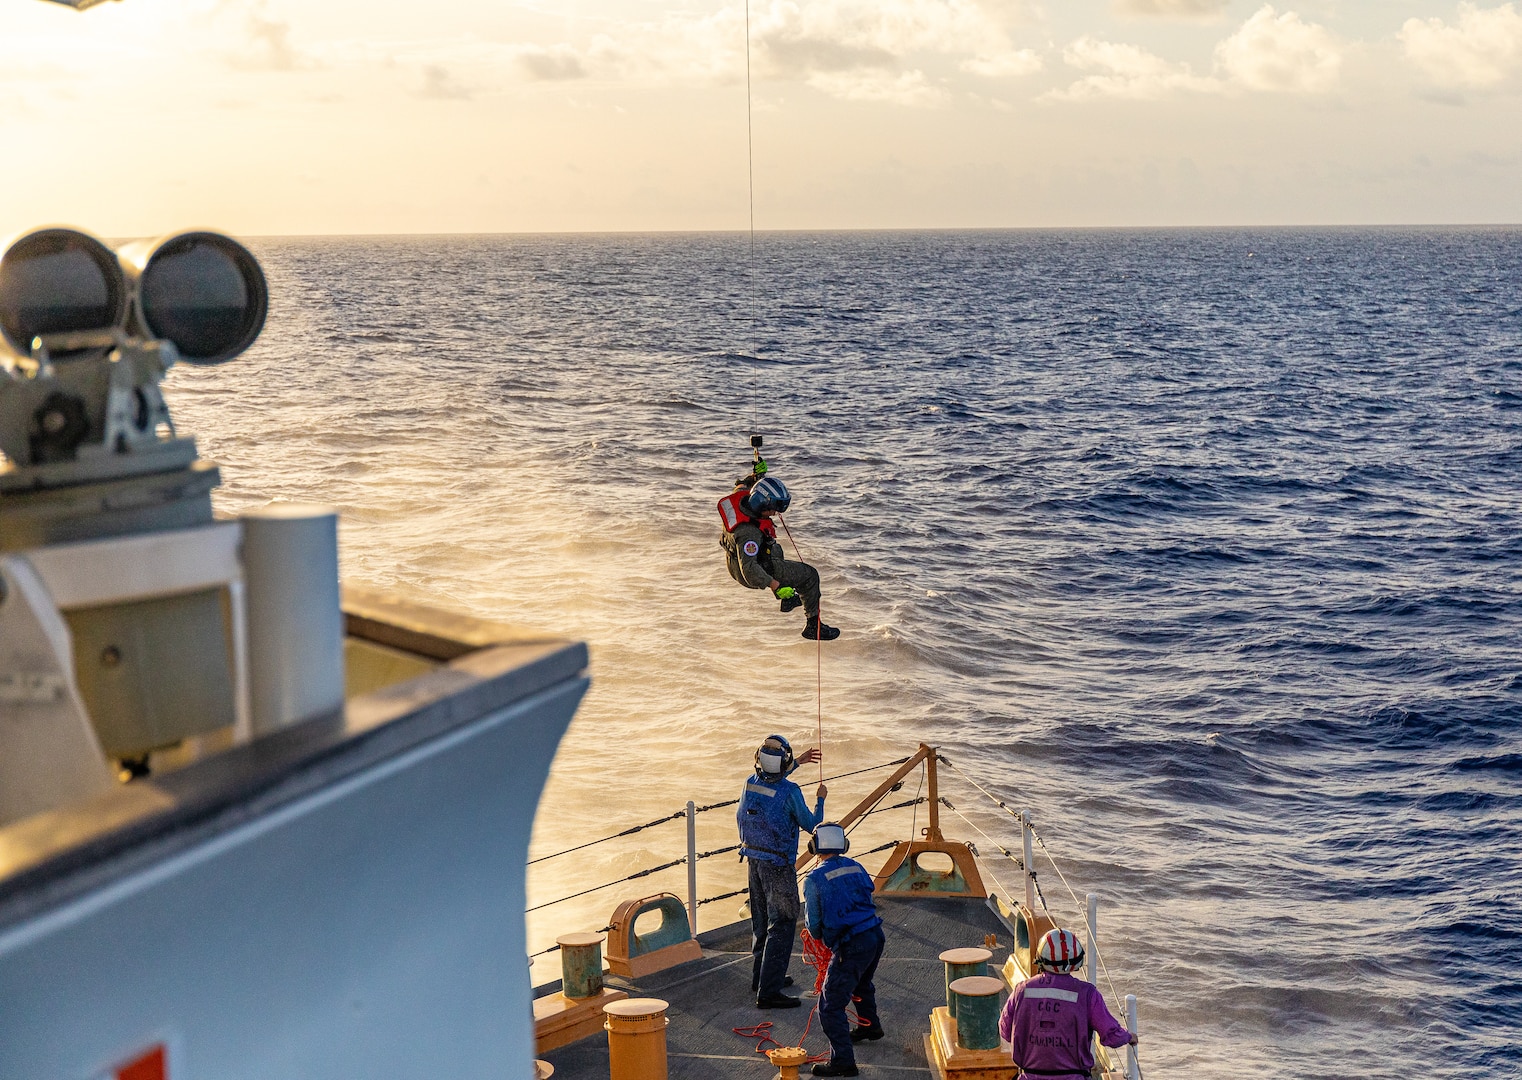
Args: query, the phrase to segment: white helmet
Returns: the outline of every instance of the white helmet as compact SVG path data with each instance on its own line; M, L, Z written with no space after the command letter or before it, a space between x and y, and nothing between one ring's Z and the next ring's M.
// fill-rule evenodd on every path
M755 767L757 772L766 776L778 776L785 775L793 765L794 757L790 744L783 736L774 734L768 737L757 751L755 757Z
M849 850L849 841L842 826L836 823L822 823L815 828L808 845L808 851L822 856L844 854Z
M1052 929L1043 936L1038 945L1037 965L1040 969L1061 973L1069 972L1079 967L1083 962L1085 954L1083 946L1077 935L1067 929Z

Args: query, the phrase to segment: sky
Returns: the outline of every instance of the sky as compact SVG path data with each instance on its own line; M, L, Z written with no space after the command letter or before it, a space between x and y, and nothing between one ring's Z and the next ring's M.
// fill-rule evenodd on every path
M757 229L1522 223L1522 4L1418 0L751 0L749 14L755 224ZM244 235L742 229L748 226L745 4L722 0L112 0L83 13L41 0L0 0L0 141L10 153L0 186L0 234L44 223L70 223L110 237L205 225Z

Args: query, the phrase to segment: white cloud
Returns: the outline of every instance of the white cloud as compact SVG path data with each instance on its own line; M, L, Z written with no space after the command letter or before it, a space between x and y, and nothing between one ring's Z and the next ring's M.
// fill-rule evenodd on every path
M1098 98L1157 99L1180 93L1218 93L1236 90L1313 93L1332 89L1336 85L1343 56L1334 38L1321 26L1304 22L1294 11L1278 15L1272 5L1265 5L1215 48L1212 74L1196 75L1188 63L1172 62L1134 45L1106 42L1085 35L1064 48L1063 59L1068 65L1091 73L1063 89L1049 92L1044 99L1089 100Z
M915 70L895 75L876 71L852 71L814 74L808 78L808 84L833 96L847 100L885 102L902 105L923 107L943 104L951 97L946 90L929 82L922 72Z
M1498 86L1522 69L1522 16L1510 2L1492 9L1481 9L1471 3L1461 3L1458 8L1457 25L1451 26L1436 18L1407 20L1399 34L1407 58L1435 84L1452 89L1484 89Z
M781 73L817 70L843 70L856 67L886 66L914 53L977 54L1009 47L1003 27L975 0L807 0L775 0L753 20L754 36L761 50Z
M989 78L1021 77L1040 71L1043 66L1042 58L1031 49L1010 50L998 53L978 55L961 63L960 69Z
M925 73L929 63L951 61L964 71L990 80L1026 76L1042 68L1040 54L1012 43L1002 0L773 0L751 7L751 66L757 81L797 81L837 98L918 106L942 104L951 93ZM655 84L737 82L745 73L743 8L735 5L705 15L673 14L658 22L607 22L590 47L515 45L514 66L528 79L604 78Z
M1215 50L1216 69L1236 85L1256 91L1312 93L1323 92L1336 87L1342 61L1341 51L1331 34L1319 25L1305 22L1294 11L1278 15L1272 5L1264 5L1235 34L1218 44Z
M1133 16L1154 16L1190 20L1213 20L1222 17L1230 0L1114 0L1113 7L1118 14Z
M1179 91L1211 92L1222 88L1216 79L1195 75L1187 64L1173 64L1136 46L1101 41L1087 36L1075 41L1064 49L1063 58L1069 66L1093 72L1063 90L1051 92L1044 97L1072 100L1087 100L1100 98L1157 99Z

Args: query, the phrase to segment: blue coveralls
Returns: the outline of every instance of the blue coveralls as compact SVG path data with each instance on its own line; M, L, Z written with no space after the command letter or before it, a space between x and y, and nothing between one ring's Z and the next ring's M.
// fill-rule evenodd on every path
M799 904L795 863L800 829L810 832L823 820L824 799L819 799L811 813L799 787L786 777L771 778L758 773L747 780L737 811L742 857L749 859L749 887L753 937L753 982L759 1000L781 994L794 943Z
M854 997L859 999L854 1010L865 1026L880 1027L873 979L886 942L873 900L873 878L857 861L838 855L824 859L806 878L804 888L808 929L832 951L819 1006L820 1024L831 1044L831 1065L855 1065L854 1052L846 1010Z

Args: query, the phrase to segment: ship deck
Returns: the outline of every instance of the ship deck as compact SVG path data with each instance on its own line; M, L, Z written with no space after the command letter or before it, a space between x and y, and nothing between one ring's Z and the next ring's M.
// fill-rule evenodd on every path
M755 1048L758 1039L738 1036L732 1029L772 1021L772 1035L783 1045L796 1045L811 1017L813 972L796 950L789 971L804 994L802 1007L794 1010L758 1010L749 986L752 968L750 923L746 920L700 934L703 957L634 981L606 974L607 985L628 991L631 997L655 997L669 1002L667 1039L670 1080L722 1080L745 1077L770 1080L777 1071ZM947 949L983 945L987 934L997 938L990 970L1002 965L1009 954L1013 931L992 906L993 900L930 897L906 899L883 897L876 901L888 942L875 979L885 1039L858 1045L856 1058L862 1076L904 1079L933 1076L925 1057L923 1041L932 1008L945 1002L944 966L937 957ZM539 1056L554 1065L556 1080L605 1080L609 1075L607 1038L595 1036ZM804 1045L816 1055L829 1049L815 1015ZM536 988L536 997L559 990L559 982Z

